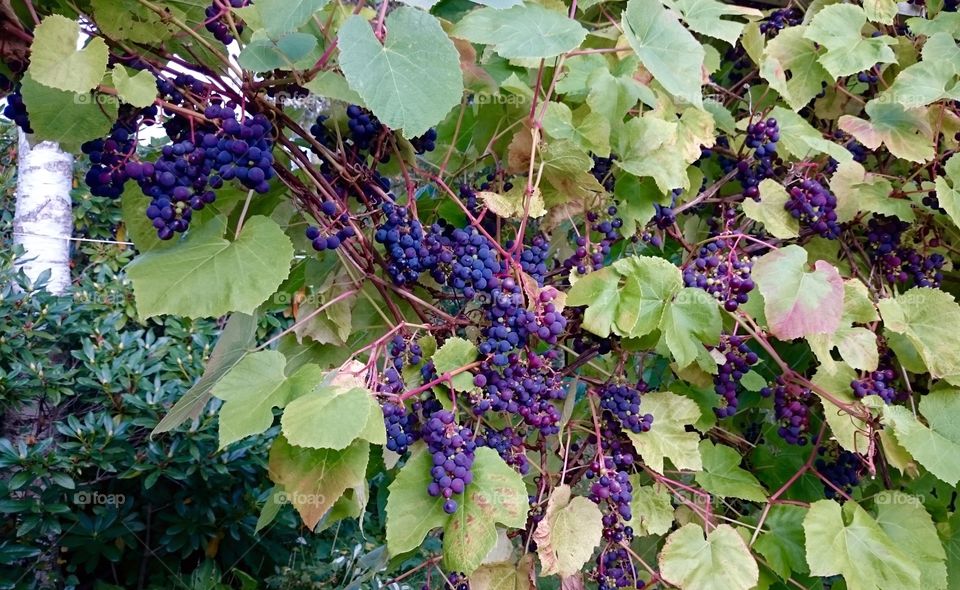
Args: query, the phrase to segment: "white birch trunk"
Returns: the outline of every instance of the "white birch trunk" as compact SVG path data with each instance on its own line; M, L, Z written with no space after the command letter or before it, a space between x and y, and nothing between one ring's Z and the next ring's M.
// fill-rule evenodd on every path
M20 266L31 280L35 280L43 272L49 269L51 274L46 289L56 294L63 293L71 284L70 263L70 238L72 234L71 190L72 182L73 156L61 150L57 143L45 141L31 147L24 132L19 131L18 173L14 227L14 243L24 246L24 256Z

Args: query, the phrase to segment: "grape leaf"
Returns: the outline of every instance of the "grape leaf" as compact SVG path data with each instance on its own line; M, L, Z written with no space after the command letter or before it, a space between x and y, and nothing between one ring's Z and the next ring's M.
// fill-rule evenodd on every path
M842 506L831 500L821 500L812 504L804 520L804 526L807 560L811 575L818 576L842 575L851 590L901 590L915 585L920 573L912 559L902 551L866 512L856 502L848 501Z
M870 21L888 25L894 25L894 20L898 13L898 8L895 0L864 0L863 6L866 16Z
M458 337L454 337L446 340L432 357L436 371L440 375L459 369L473 362L477 358L478 352L475 346L470 342ZM462 372L451 378L454 389L462 391L472 388L472 375L468 372Z
M758 537L754 546L755 550L764 557L775 573L785 579L789 578L792 572L808 573L805 557L803 521L807 511L801 507L790 505L773 505L770 510L768 518L764 522L765 532Z
M111 78L121 100L136 107L143 108L152 105L157 96L156 78L148 71L139 71L131 78L125 68L117 63L111 71Z
M323 375L322 370L315 365L305 365L289 378L285 375L286 360L280 352L266 350L247 355L221 377L210 392L225 402L219 410L219 443L221 449L231 443L251 435L262 433L270 427L274 418L272 408L282 408L298 397L312 390Z
M960 155L955 154L948 159L944 165L946 176L938 176L935 182L937 197L940 205L947 213L955 225L960 226Z
M96 18L96 27L110 38L116 40L128 40L139 43L156 43L166 40L175 32L174 25L163 22L163 18L139 3L135 0L92 0L91 5ZM182 22L185 16L183 11L176 7L168 4L164 6L165 14Z
M721 318L717 300L704 290L692 286L679 291L665 308L659 327L665 343L672 354L679 368L685 368L700 356L705 350L702 343L714 345L718 343L721 329Z
M910 290L895 298L881 299L877 304L886 329L902 335L913 344L933 378L938 378L960 374L960 332L956 328L960 323L960 307L948 293L935 289L917 287Z
M688 523L675 531L667 538L659 557L661 575L664 580L685 590L748 590L755 587L759 579L759 569L745 542L732 526L725 524L719 525L707 534L698 524Z
M521 4L505 9L486 7L470 12L453 28L452 36L480 44L489 45L502 57L508 59L529 59L554 57L578 47L586 38L587 30L579 23L562 13L537 4Z
M877 37L863 38L861 31L867 20L867 15L861 7L847 4L835 4L821 9L811 20L803 36L824 46L828 51L818 59L824 67L835 78L852 75L870 68L877 63L896 63L896 58L890 45L896 42L885 34Z
M248 354L255 344L257 316L234 312L227 322L207 362L202 376L169 411L151 432L151 436L170 431L189 419L197 419L210 398L213 386L241 360Z
M34 38L31 47L28 73L32 79L41 84L58 90L79 93L85 93L97 87L106 73L108 58L108 49L103 40L97 37L91 38L83 49L76 49L80 33L80 24L58 14L50 14L33 31Z
M837 208L838 222L845 222L854 219L859 211L873 212L897 217L905 221L912 222L915 218L911 200L892 197L893 189L891 182L880 175L868 174L862 164L852 160L840 164L830 180L830 189L836 195L838 202Z
M658 485L644 486L640 484L640 477L637 473L629 477L633 488L631 506L632 519L630 523L634 530L641 535L662 535L667 533L672 526L674 518L674 511L671 501L671 497L666 488Z
M364 106L363 99L354 91L350 88L346 79L343 75L333 71L326 70L320 72L312 79L304 85L312 93L322 96L344 101L353 104Z
M273 39L279 39L286 34L297 30L308 21L315 12L321 9L327 4L328 0L258 0L254 5L266 33Z
M650 431L643 433L626 432L637 451L649 467L659 473L663 472L665 459L670 459L676 468L700 471L703 467L698 445L700 438L697 432L687 432L684 426L696 423L700 416L700 409L693 400L668 392L655 392L644 395L640 411L653 415L654 421Z
M312 392L289 402L281 419L282 431L291 443L301 447L343 449L359 437L376 444L386 444L385 427L380 409L370 392L364 388L359 380L354 380L355 384L322 383Z
M813 334L835 332L839 326L843 310L844 289L842 280L836 268L822 260L816 261L813 272L806 272L808 254L801 246L790 245L764 255L754 263L752 275L765 301L764 311L772 333L779 339L791 340Z
M310 34L291 32L283 35L277 39L256 38L244 46L237 59L239 64L244 68L257 73L270 71L276 69L294 69L294 64L307 55L316 47L317 39Z
M34 81L29 74L22 79L21 90L28 113L34 141L48 140L59 143L63 150L79 154L81 146L84 142L103 137L107 134L116 118L118 107L113 97L107 97L101 101L99 95L79 94L54 89Z
M624 34L644 66L664 88L677 99L699 108L702 104L701 83L701 70L704 64L705 52L703 47L689 31L684 28L674 12L669 11L657 0L629 0L622 21Z
M661 325L665 307L683 286L681 273L675 266L665 259L649 257L631 257L619 260L613 265L617 272L625 278L625 284L619 293L620 300L618 304L615 319L616 333L629 337L640 337L650 333ZM569 296L567 302L571 304Z
M656 98L648 87L641 84L630 75L623 75L615 76L605 67L599 67L592 72L586 81L586 85L589 90L586 100L592 112L605 118L611 128L617 128L621 126L624 117L641 99L646 103L656 104ZM579 132L595 134L600 132L587 129ZM609 145L609 136L604 141Z
M664 120L653 114L645 114L644 116L631 119L624 125L618 136L619 140L618 153L622 156L616 162L618 167L638 177L653 177L661 191L667 193L676 188L689 189L689 181L686 173L687 163L679 146L679 127L677 122Z
M901 406L884 406L884 422L892 426L896 441L935 477L954 486L960 481L960 431L954 418L960 410L960 396L956 390L941 390L930 393L922 398L919 405L920 412L926 419L929 426L922 424L909 409Z
M280 435L271 447L268 466L270 478L284 490L283 500L293 504L307 528L313 530L326 512L330 510L347 489L363 485L369 456L369 444L365 441L358 441L343 450L321 449L307 449L291 445L284 437Z
M861 420L852 416L847 412L842 410L829 399L822 398L821 402L824 409L824 416L837 443L843 448L851 452L861 452L868 447L869 442L865 434L867 430L866 424ZM826 391L842 402L851 403L855 401L850 383L857 378L856 372L846 365L838 363L832 372L826 369L831 365L827 364L821 365L814 376L812 382Z
M730 497L757 502L765 502L767 495L759 481L748 471L740 467L741 457L737 451L724 445L715 445L706 439L700 442L699 449L704 469L696 474L695 479L707 492L723 497Z
M428 533L433 529L444 525L450 520L450 516L444 512L443 507L445 500L442 496L432 497L427 494L428 484L433 481L430 471L433 465L432 455L422 446L412 454L388 488L389 492L386 503L386 542L389 554L393 556L402 554L419 547Z
M875 150L883 143L893 155L910 161L922 163L928 161L934 157L933 129L927 117L927 110L922 108L905 108L902 104L885 102L875 99L867 103L865 110L870 119L866 120L850 115L844 115L839 118L838 124L841 129L849 133L870 150Z
M617 308L620 300L619 289L620 276L613 267L607 267L588 274L579 278L567 294L567 305L574 306L586 305L582 324L585 329L602 337L609 335L617 314Z
M602 514L596 504L581 496L571 497L571 487L565 484L557 487L551 492L543 518L536 527L533 536L542 565L541 575L551 575L558 574L562 577L572 576L578 572L590 558L601 540L603 531Z
M366 18L356 15L349 18L339 30L340 66L351 88L363 98L365 103L384 124L403 133L404 137L411 138L421 135L444 118L447 112L459 103L463 92L463 76L461 72L459 55L453 43L444 32L436 18L418 9L403 6L392 11L386 20L387 35L383 44L378 40Z
M885 101L895 101L907 108L924 106L945 98L960 98L960 85L957 80L957 76L960 71L960 48L950 35L941 31L928 39L924 45L922 52L923 60L905 68L899 73L890 86L878 96Z
M593 152L602 157L608 156L610 151L609 139L610 131L610 122L604 115L586 108L577 109L575 114L566 104L552 101L547 104L546 112L543 119L543 129L552 137L559 139L569 139L585 150ZM615 85L616 81L606 70L598 70L607 74ZM510 213L503 215L495 211L499 217L508 217L517 213ZM523 211L522 206L516 210L522 215Z
M515 565L511 563L484 564L470 576L470 590L537 590L534 581L536 577L533 571L534 565L533 555L528 553Z
M735 45L745 26L744 22L723 18L732 16L762 18L763 14L757 9L722 3L715 0L673 0L667 3L678 10L682 15L689 28L698 33L722 40L731 45Z
M910 547L910 556L920 571L919 586L935 590L946 590L948 586L945 551L930 515L924 507L920 499L898 491L883 491L874 498L877 509L877 523L897 547Z
M775 106L768 116L777 120L779 126L781 139L777 146L785 152L794 156L798 159L807 159L816 154L827 154L839 162L851 161L853 157L850 151L839 145L824 138L820 131L815 128L797 113L779 106Z
M245 222L238 238L231 242L223 238L227 222L220 216L189 232L189 236L174 247L150 251L137 257L126 269L133 285L138 313L144 318L165 314L193 317L215 317L234 311L251 313L272 295L289 273L289 266L293 256L293 246L276 222L264 216L252 216Z
M829 74L818 61L819 53L814 43L804 37L807 28L801 25L784 29L768 42L763 53L760 74L784 99L795 111L800 110L822 91L822 84L830 80Z
M478 568L497 541L496 522L509 527L521 527L525 524L528 507L528 496L521 476L504 462L494 449L477 448L472 468L473 480L466 488L458 503L457 511L450 516L444 532L443 557L444 566L449 570L463 572L468 575Z
M790 214L785 208L789 196L783 186L772 179L764 179L759 183L760 197L760 202L748 198L743 201L742 206L745 215L752 220L762 223L767 231L775 237L782 239L796 238L799 234L799 221Z

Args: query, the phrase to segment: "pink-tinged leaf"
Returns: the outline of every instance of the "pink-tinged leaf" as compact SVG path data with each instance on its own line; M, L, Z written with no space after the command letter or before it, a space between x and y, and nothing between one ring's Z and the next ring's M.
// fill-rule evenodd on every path
M850 115L842 115L838 121L840 129L852 135L867 148L873 150L878 148L882 142L882 138L869 121Z
M814 334L832 334L839 328L843 310L844 290L843 281L837 269L825 261L816 261L813 272L808 272L807 253L801 246L791 245L762 256L755 264L752 275L764 298L766 316L772 334L781 340L790 340Z

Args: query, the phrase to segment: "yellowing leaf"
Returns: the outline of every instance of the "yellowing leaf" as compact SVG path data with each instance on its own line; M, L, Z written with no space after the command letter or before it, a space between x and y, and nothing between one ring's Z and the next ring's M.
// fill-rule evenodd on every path
M571 576L578 572L590 558L594 550L601 541L603 525L601 521L602 515L596 504L582 496L571 497L571 490L569 485L561 485L554 489L551 493L544 516L536 528L533 537L537 544L537 550L543 567L542 575L558 574L563 577Z
M654 421L650 431L642 433L626 432L637 451L649 467L659 473L663 473L665 459L669 459L676 468L698 471L704 468L698 446L700 438L696 432L687 432L684 426L696 423L700 416L700 410L696 403L691 399L668 392L654 392L644 395L642 402L642 411L653 415Z
M658 558L663 579L685 590L748 590L755 587L759 579L759 569L744 540L731 525L721 524L707 534L698 524L690 523L673 532L668 538Z

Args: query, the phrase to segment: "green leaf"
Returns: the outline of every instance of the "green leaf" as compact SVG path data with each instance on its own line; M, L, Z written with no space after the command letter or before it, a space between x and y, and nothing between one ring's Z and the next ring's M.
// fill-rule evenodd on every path
M700 471L703 467L698 445L700 438L697 432L687 432L684 427L696 423L700 416L699 408L693 400L668 392L654 392L646 394L643 398L641 408L643 412L653 415L654 421L650 431L643 433L626 432L637 451L642 457L647 466L659 473L663 473L665 459L669 459L676 468Z
M948 588L945 550L938 536L937 528L919 498L897 491L884 491L874 498L877 509L877 523L896 546L909 549L910 556L920 571L919 586L933 590L944 590Z
M906 108L921 107L945 98L960 98L960 86L957 81L957 76L960 71L960 48L950 35L944 32L940 32L929 38L922 49L923 61L909 66L900 71L890 86L879 95L884 100L897 102Z
M821 402L824 408L824 416L837 443L843 448L851 452L861 452L867 448L870 442L865 435L867 428L863 421L842 410L829 399L823 398ZM848 366L837 363L832 372L828 369L831 365L824 362L813 377L812 382L826 391L839 401L849 403L855 402L850 383L857 378L856 372Z
M139 43L154 44L168 39L174 32L174 25L165 23L161 17L135 0L92 0L91 4L96 20L97 28L111 39L119 41L128 40ZM169 4L164 6L166 14L183 22L185 16L182 10Z
M316 47L317 39L312 35L305 33L288 33L277 39L254 39L244 47L237 59L242 68L258 73L270 71L276 69L294 69L294 63L310 53Z
M784 579L790 578L792 572L797 572L805 574L808 572L805 556L803 521L807 511L799 506L787 505L774 505L770 509L768 517L764 522L765 532L760 535L754 545L755 550L764 557L775 573Z
M877 63L896 63L896 58L890 46L895 41L887 36L863 38L861 31L867 20L867 16L863 9L857 6L848 4L835 4L824 8L813 17L803 36L822 45L828 50L818 60L834 78L852 75L872 67Z
M898 13L898 8L895 0L864 0L863 5L864 11L866 16L870 21L888 25L894 25L894 20Z
M483 565L470 576L470 589L475 590L535 590L531 580L535 579L533 554L527 553L517 565L510 563L496 563Z
M654 178L661 192L667 193L676 188L689 189L689 182L686 170L688 164L679 146L679 128L678 123L661 119L651 112L643 116L631 119L625 124L619 135L621 158L616 161L618 167L636 176Z
M714 344L718 342L721 329L721 318L717 300L704 290L692 287L680 290L664 311L659 327L666 344L680 368L688 367L704 350L702 343Z
M590 558L601 540L603 531L602 514L596 504L582 496L571 497L571 487L565 484L555 488L551 493L543 519L539 522L533 535L542 566L541 575L551 575L558 574L562 577L568 577L578 573Z
M690 32L681 25L675 13L669 11L657 0L629 0L623 15L623 28L625 36L645 67L663 87L677 99L699 108L702 104L701 85L701 70L706 55L703 47Z
M461 72L459 54L436 18L420 10L408 7L398 7L386 19L387 32L384 45L378 40L366 18L356 15L346 21L339 32L340 66L351 88L363 98L365 103L384 124L403 133L406 138L418 137L443 119L450 110L460 102L463 91L463 76Z
M941 176L936 179L935 183L938 200L941 206L947 213L956 226L960 227L960 156L955 154L948 159L944 165L947 176L945 177Z
M772 109L769 116L777 120L780 130L781 140L778 144L785 152L801 160L807 159L817 154L828 154L840 163L852 160L852 154L843 147L823 138L822 134L802 117L793 111L777 106Z
M543 127L547 134L556 139L567 139L571 140L584 150L591 151L601 156L609 155L610 149L609 141L610 129L610 123L602 114L593 112L586 108L578 109L576 115L565 103L549 102L543 120Z
M32 139L57 142L63 150L80 154L80 147L84 142L103 137L107 135L116 118L118 107L112 96L101 99L100 95L78 94L54 89L34 81L29 74L22 79L21 90L34 134Z
M567 300L567 305L574 306L588 305L583 317L583 327L589 331L602 337L606 337L610 334L613 323L616 317L619 300L619 285L620 275L611 267L607 267L597 271L593 272L579 278L568 293Z
M225 402L219 411L219 443L221 448L246 437L264 432L272 425L274 417L272 408L282 408L298 397L312 390L323 374L320 368L314 365L305 365L289 378L285 374L286 360L281 353L274 351L262 351L245 356L213 386L211 393Z
M681 289L683 285L681 272L671 263L662 258L634 257L618 260L613 266L625 279L625 284L619 293L620 299L615 317L617 333L627 337L640 337L652 332L660 326L663 320L665 307Z
M446 340L432 358L438 376L461 368L475 361L478 355L476 347L470 342L458 337L454 337ZM461 391L469 390L473 387L472 376L469 372L462 372L451 378L454 389Z
M288 403L281 420L282 431L291 443L301 447L343 449L359 437L375 444L386 444L385 427L380 409L372 394L362 386L362 382L355 378L343 383L323 383L311 393L300 397Z
M796 26L783 29L772 39L767 44L764 51L760 71L761 77L769 83L795 111L800 110L822 91L822 83L830 81L829 73L819 64L819 52L814 43L804 37L806 26Z
M911 161L922 163L934 158L933 130L927 118L927 110L922 108L907 109L902 104L883 102L875 99L867 103L865 110L870 119L866 120L850 115L844 115L839 118L838 124L841 129L849 133L867 148L873 150L884 144L892 155Z
M838 222L845 222L854 219L859 211L873 212L897 217L905 221L912 222L915 218L911 201L907 199L892 198L893 188L889 180L880 175L868 174L862 164L851 160L840 164L830 180L830 189L836 195L838 202L837 208Z
M766 501L767 494L762 486L750 472L740 467L741 455L734 449L721 445L715 445L707 440L702 440L699 447L703 465L703 471L696 474L695 479L707 492L723 497L731 497L756 502L762 502Z
M157 96L156 78L148 71L140 71L130 78L127 69L118 64L113 67L111 78L121 100L138 108L144 108L152 105Z
M759 202L748 199L743 200L742 207L745 215L752 220L762 223L768 232L775 237L782 239L788 239L798 237L799 233L799 221L790 214L785 208L789 196L783 186L772 179L764 179L759 183L760 197Z
M369 443L359 440L344 450L321 449L306 449L291 445L284 437L280 436L274 442L269 455L269 472L271 480L284 490L283 497L277 499L278 503L290 502L299 513L305 525L312 530L328 510L330 510L347 489L364 485L369 453Z
M667 539L659 558L661 574L664 580L685 590L748 590L755 587L759 579L759 569L744 540L732 526L725 524L719 525L708 534L697 524L689 523L674 531Z
M484 558L496 544L497 538L496 523L515 528L524 526L529 505L527 493L521 476L504 462L494 449L477 448L472 468L473 480L466 488L458 503L458 509L449 519L444 532L443 553L444 568L451 571L461 571L469 575L481 565Z
M586 37L588 31L575 20L560 12L549 9L537 4L521 4L504 10L488 7L470 12L453 28L452 36L465 39L473 43L489 45L502 57L508 59L532 59L553 57L579 47Z
M896 439L921 465L937 478L955 487L960 480L960 429L955 418L960 410L960 396L956 390L939 390L922 397L919 405L920 413L926 418L928 426L920 422L909 409L901 406L884 406L884 422L891 425Z
M304 85L311 92L318 95L354 104L365 106L360 95L351 89L345 77L337 72L327 70L319 72L314 78Z
M724 17L733 16L762 18L763 14L757 9L722 3L715 0L672 0L672 5L682 14L683 19L692 30L698 33L722 40L731 45L735 45L745 27L745 23L738 21L725 19Z
M192 230L188 236L174 247L150 251L137 257L127 268L127 273L133 284L138 313L144 318L165 314L193 317L215 317L234 311L251 313L272 295L288 275L294 249L289 239L275 222L264 216L252 216L245 222L238 238L231 242L222 237L226 228L226 221L220 216Z
M259 0L254 3L254 7L259 14L261 21L268 36L274 39L278 39L287 33L296 31L303 25L308 22L312 15L326 5L329 0Z
M637 473L629 477L633 487L631 506L632 518L629 525L640 535L665 535L673 525L674 511L671 501L671 495L665 487L657 485L647 486L640 485L640 477Z
M635 107L639 100L656 104L656 98L648 87L641 84L630 75L623 75L615 76L605 67L598 67L590 74L586 82L589 92L586 100L592 112L606 118L610 128L617 128L622 124L624 116ZM579 131L592 138L600 132L587 129ZM636 57L629 60L634 62ZM609 144L609 137L605 143Z
M108 61L108 49L103 40L97 37L91 38L83 49L76 49L80 34L80 24L58 14L50 14L34 29L28 72L31 78L40 84L63 91L78 93L85 93L97 87L105 75Z
M211 397L211 391L215 384L249 353L255 344L255 338L257 326L257 316L234 312L227 322L207 362L201 377L170 410L152 431L151 436L170 431L189 419L197 419Z
M804 520L807 561L811 575L818 576L842 575L851 590L900 590L915 586L920 574L912 558L903 552L865 511L856 502L848 501L842 506L832 500L822 500L812 504Z
M836 268L821 260L815 261L813 273L806 271L808 253L800 246L790 245L764 255L754 263L752 275L764 299L764 311L772 334L782 340L791 340L813 334L832 334L839 327L843 309L844 288L842 280Z
M430 471L433 466L432 455L422 446L420 450L414 451L389 487L389 492L386 503L386 542L389 554L393 556L399 555L418 548L430 530L445 525L451 517L442 510L445 500L442 496L432 497L427 494L427 486L433 481Z
M883 299L878 302L878 307L886 328L896 333L901 334L915 346L932 377L937 378L960 374L960 330L955 329L960 323L960 306L954 300L952 296L940 290L927 288L913 288L898 297Z

